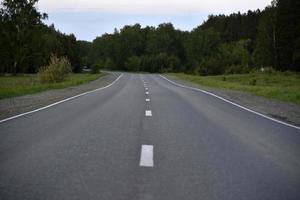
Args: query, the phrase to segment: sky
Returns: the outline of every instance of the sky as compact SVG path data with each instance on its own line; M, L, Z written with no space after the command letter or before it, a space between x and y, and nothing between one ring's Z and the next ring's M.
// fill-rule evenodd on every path
M74 33L77 39L91 41L97 37L105 33L112 33L115 28L119 29L126 25L132 25L139 22L143 27L148 26L156 26L161 23L170 22L178 29L185 30L191 30L199 25L205 20L209 14L229 14L235 12L246 12L249 10L263 9L270 4L271 0L75 0L40 0L38 4L39 11L47 13L50 17L44 22L50 24L54 23L56 28L62 32L67 34Z

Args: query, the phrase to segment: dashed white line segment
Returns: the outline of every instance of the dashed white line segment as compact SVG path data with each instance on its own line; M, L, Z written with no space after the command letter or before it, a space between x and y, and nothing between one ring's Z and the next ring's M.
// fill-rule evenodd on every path
M154 149L153 145L142 145L141 149L140 164L141 167L154 167L153 154L153 149Z
M148 117L152 116L152 111L150 110L146 110L145 112L145 116L150 116Z

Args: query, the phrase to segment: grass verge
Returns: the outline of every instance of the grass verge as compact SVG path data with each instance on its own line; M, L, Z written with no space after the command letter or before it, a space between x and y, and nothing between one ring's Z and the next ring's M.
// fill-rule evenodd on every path
M214 88L219 88L236 90L240 91L249 92L261 96L268 97L292 103L300 104L300 73L284 72L263 73L259 72L254 72L256 73L244 74L227 75L211 76L205 76L189 75L181 73L169 73L168 75L174 76L178 78L192 82L197 84Z
M82 84L90 82L99 78L100 77L105 75L105 73L102 73L98 74L72 74L64 81L60 83L44 84L40 83L36 74L24 74L16 76L7 75L3 76L0 76L0 99L1 99L29 94L37 93L51 89L59 89Z

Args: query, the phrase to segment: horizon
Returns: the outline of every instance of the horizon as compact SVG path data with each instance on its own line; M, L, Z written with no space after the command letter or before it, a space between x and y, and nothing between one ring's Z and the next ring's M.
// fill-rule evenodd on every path
M183 3L178 0L173 1L169 0L162 1L156 0L140 2L136 0L114 0L107 3L100 1L91 0L87 1L79 0L75 3L69 0L52 1L45 0L38 3L39 10L48 14L49 18L43 21L48 25L54 24L56 29L64 33L69 34L73 33L78 40L92 41L97 37L107 33L113 33L115 28L119 30L126 25L133 25L139 23L142 27L151 26L156 27L162 23L172 23L176 29L184 31L190 31L203 23L207 19L210 14L216 15L223 14L227 15L239 12L244 13L251 10L263 9L270 4L271 0L257 0L251 1L225 0L221 1L214 0L209 2L192 0L187 0Z

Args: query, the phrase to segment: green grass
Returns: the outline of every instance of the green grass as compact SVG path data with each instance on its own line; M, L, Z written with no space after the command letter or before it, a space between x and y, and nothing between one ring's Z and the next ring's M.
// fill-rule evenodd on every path
M254 72L256 73L244 74L227 75L211 76L205 76L189 75L181 73L174 73L168 74L197 84L214 88L220 88L236 90L248 92L253 93L260 96L268 97L284 101L293 103L300 104L300 73L284 72L280 72L266 73Z
M77 85L89 82L97 79L100 77L105 75L105 73L102 73L98 74L71 74L64 82L58 83L47 84L43 84L39 82L36 74L26 74L15 76L10 75L0 76L0 99L12 97L19 96L27 94L31 94L40 92L51 89L59 89Z

